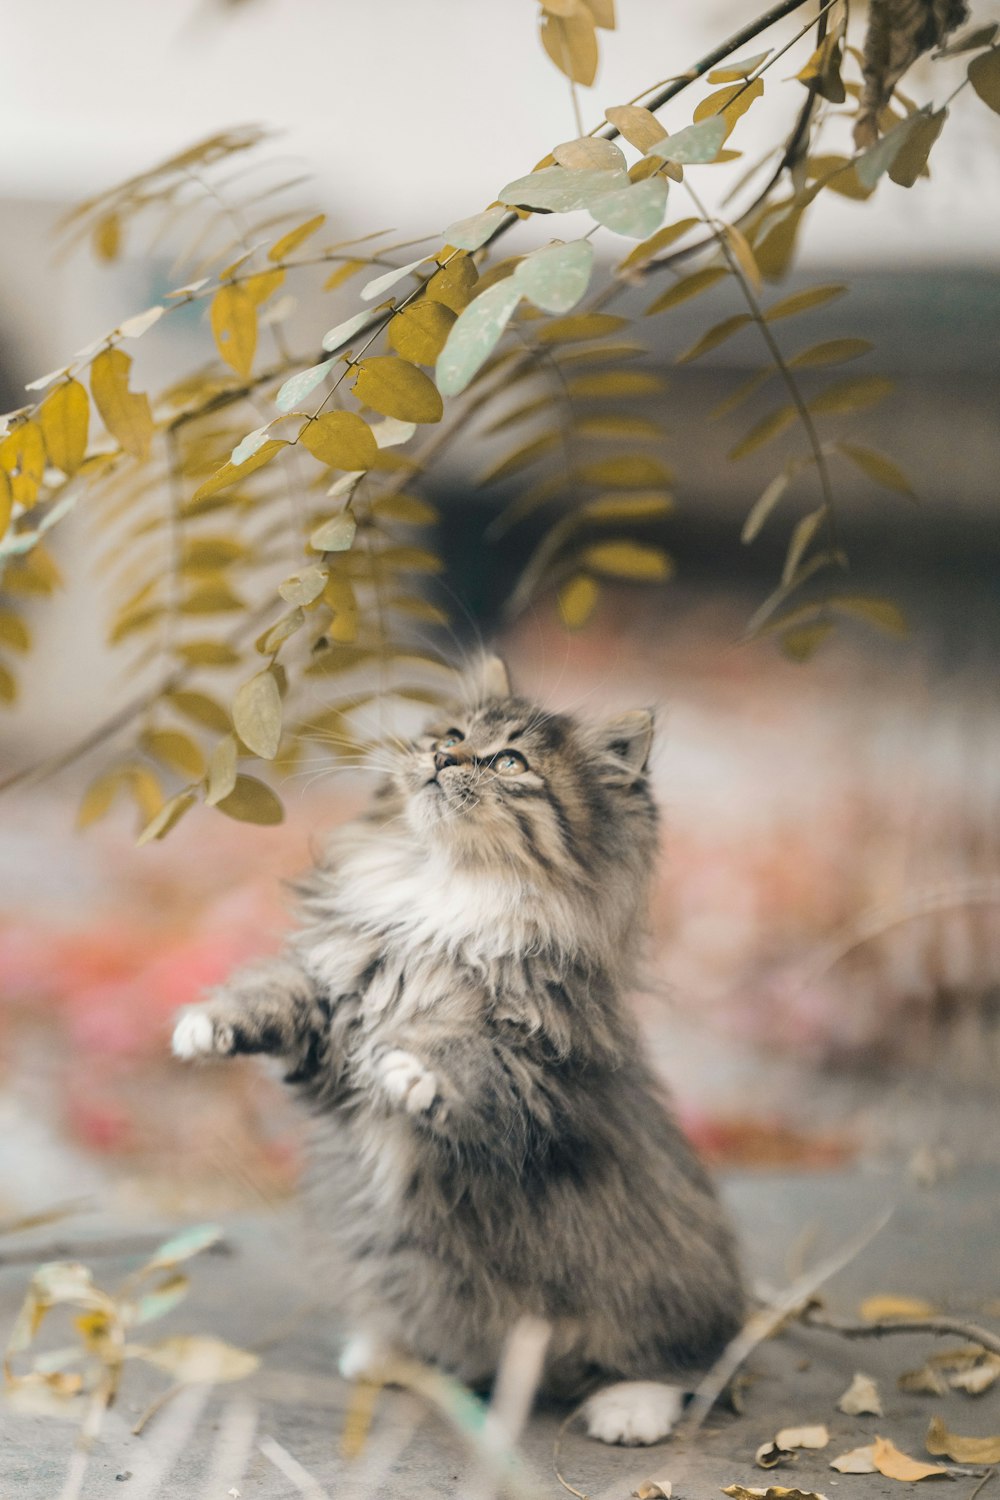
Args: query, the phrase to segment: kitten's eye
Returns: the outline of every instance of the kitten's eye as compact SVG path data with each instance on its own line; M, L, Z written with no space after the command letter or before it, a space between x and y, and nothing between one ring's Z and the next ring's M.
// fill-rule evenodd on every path
M506 751L498 754L493 763L496 770L505 775L520 775L529 768L523 756L514 751Z
M464 738L463 734L457 729L450 729L443 737L435 742L434 746L434 750L449 749L460 743Z

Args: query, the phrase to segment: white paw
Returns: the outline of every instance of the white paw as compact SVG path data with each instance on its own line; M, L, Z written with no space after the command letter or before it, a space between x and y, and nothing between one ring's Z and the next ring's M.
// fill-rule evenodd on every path
M410 1113L421 1114L429 1111L438 1097L438 1084L436 1076L422 1065L417 1058L405 1051L397 1049L388 1052L381 1059L379 1065L379 1077L383 1090L393 1103L401 1105Z
M230 1049L231 1038L227 1039L221 1032L228 1032L230 1028L218 1028L204 1007L190 1006L181 1012L172 1035L172 1052L177 1057L185 1060L227 1053Z
M358 1333L349 1337L340 1355L338 1362L339 1373L346 1380L368 1379L377 1380L385 1366L392 1361L395 1352L389 1343L376 1335L368 1333Z
M604 1443L628 1446L642 1446L656 1443L669 1436L683 1408L684 1393L680 1388L656 1382L620 1382L598 1391L585 1402L581 1412L587 1424L588 1435Z

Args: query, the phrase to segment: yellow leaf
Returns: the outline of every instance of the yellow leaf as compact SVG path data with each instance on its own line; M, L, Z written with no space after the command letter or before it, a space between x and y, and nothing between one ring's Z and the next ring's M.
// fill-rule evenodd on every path
M138 1347L135 1352L143 1359L169 1374L176 1381L182 1383L222 1383L246 1378L259 1367L259 1357L255 1354L238 1348L212 1336L179 1335L163 1340L155 1345ZM219 807L224 810L222 802Z
M870 376L836 382L828 387L809 402L809 409L813 414L834 413L846 413L865 408L880 401L892 391L895 382L883 377Z
M228 734L219 741L213 751L209 762L205 800L207 805L214 806L233 791L236 783L238 750L234 735Z
M205 615L225 613L244 608L244 601L222 578L209 582L203 582L196 585L180 604L181 611L186 614Z
M226 667L235 665L240 658L233 647L224 642L218 642L201 640L182 643L176 649L178 655L191 666L199 665L211 667Z
M735 225L727 224L722 228L731 253L749 283L758 293L761 289L762 283L761 274L752 249L747 239Z
M947 1467L925 1463L914 1459L900 1450L890 1441L882 1437L876 1436L872 1446L872 1456L876 1469L887 1477L904 1482L913 1482L929 1477L948 1473Z
M700 219L688 217L666 225L651 236L637 245L620 263L619 270L625 270L635 266L643 265L690 230L700 224Z
M20 617L6 609L0 609L0 642L12 649L23 652L30 649L31 639L28 627Z
M121 242L121 222L117 213L109 212L100 219L94 227L92 239L95 254L99 260L109 263L117 258Z
M370 263L366 260L360 259L352 259L337 267L326 280L323 285L323 291L333 291L349 279L363 269L367 269Z
M665 138L667 134L666 130L649 110L635 105L625 105L610 108L605 111L605 117L631 145L645 154L659 141Z
M806 515L799 520L793 530L782 572L781 581L783 585L788 585L795 576L800 562L826 516L826 508L821 506Z
M603 313L590 313L573 315L552 319L539 328L536 337L540 344L549 344L597 339L628 326L629 319L616 315Z
M228 733L232 728L229 716L217 702L203 693L181 689L169 691L165 696L165 700L184 716L217 732Z
M170 798L159 810L142 831L137 840L137 846L141 847L152 840L161 840L176 825L197 799L193 791L185 790Z
M909 188L914 185L918 177L926 174L929 155L943 128L948 113L947 109L941 109L926 116L914 123L888 169L889 178L898 185Z
M276 269L268 272L262 272L247 278L242 283L242 288L255 307L259 306L277 290L283 284L286 272L282 269Z
M388 339L391 346L405 358L419 364L434 365L458 316L441 301L424 299L396 314L388 325Z
M757 422L746 435L728 454L729 460L738 460L751 453L784 431L795 420L795 408L790 405L785 405L771 412Z
M640 520L670 514L675 508L670 494L656 490L606 494L587 502L581 513L590 521Z
M754 252L756 261L762 276L769 280L781 280L788 271L794 252L803 211L800 207L786 210L778 217L773 218L765 232L754 239Z
M440 513L434 505L420 497L399 493L378 497L372 502L371 511L378 519L400 522L413 525L432 524L440 518Z
M647 418L622 412L607 411L578 419L576 423L576 431L579 435L595 439L610 439L621 436L642 440L660 440L664 436L662 427Z
M13 429L0 443L0 467L8 478L12 500L29 509L36 503L45 468L45 451L41 427L35 422L30 420Z
M909 631L906 619L901 610L888 600L862 596L839 596L828 600L829 605L841 612L875 625L887 633L901 638L907 636ZM882 1311L876 1319L869 1310L878 1304L885 1310L892 1304L898 1309L905 1307L929 1309L929 1305L919 1299L893 1298L869 1298L862 1306L862 1316L874 1321L894 1317L923 1317L929 1315L928 1311Z
M701 101L695 109L693 117L695 122L721 114L728 126L725 139L729 136L738 120L764 92L764 81L759 78L749 83L738 82L718 90Z
M6 666L0 663L0 702L10 704L16 701L18 690L17 681Z
M869 340L853 338L842 338L822 342L802 351L787 361L789 365L803 368L821 366L843 363L858 358L871 351L873 345Z
M569 393L577 399L612 397L626 397L658 393L664 389L667 383L663 377L653 371L602 371L596 373L578 376L568 382ZM541 404L547 404L547 398Z
M599 584L587 574L578 574L566 582L558 591L558 605L561 618L568 629L575 630L582 628L591 616L599 598Z
M392 356L380 356L362 360L353 390L360 402L385 415L416 423L437 423L443 415L443 403L437 388L427 375L403 359Z
M607 488L616 488L628 490L644 490L669 485L674 476L660 461L646 455L623 454L619 456L595 461L578 467L573 476L580 482Z
M148 457L154 424L146 394L130 392L128 386L132 359L120 349L110 348L101 352L92 363L90 382L92 394L99 413L108 431L130 456L143 460Z
M325 521L310 534L310 546L320 552L343 552L349 550L352 545L357 529L357 523L350 510L344 510L340 514Z
M773 509L788 488L792 475L787 469L770 482L749 512L741 533L741 541L747 545L755 539Z
M506 478L534 462L560 445L561 440L558 431L543 434L517 449L500 461L492 466L481 476L479 483L483 486Z
M104 817L110 809L119 790L126 785L129 773L127 768L119 767L103 773L94 779L87 788L81 801L77 816L77 828L82 830Z
M49 461L54 467L69 475L78 469L85 455L87 443L89 419L89 399L85 388L75 379L57 386L40 407L38 419Z
M236 778L233 790L215 804L219 810L235 820L262 825L274 825L283 821L284 811L280 800L270 787L255 778L240 774Z
M192 499L192 504L202 501L226 488L269 463L282 448L289 445L283 440L269 439L253 455L238 465L228 462L197 489Z
M268 258L272 261L281 261L316 231L325 223L326 215L321 213L312 217L288 232L273 244L268 251Z
M355 472L370 469L378 457L378 448L370 426L355 412L335 411L320 415L302 428L298 440L321 462L329 466Z
M780 635L780 644L785 655L795 662L802 663L811 659L819 647L834 628L831 621L817 621L813 623L786 630ZM858 1472L871 1472L869 1469Z
M969 63L967 71L969 80L978 96L994 111L1000 113L1000 48L993 46L987 51L980 53Z
M588 86L594 82L598 63L598 48L593 15L582 8L566 16L543 14L540 33L543 46L556 67L574 82Z
M940 1417L932 1417L925 1441L926 1450L934 1456L947 1456L959 1463L983 1464L992 1465L1000 1462L1000 1435L980 1436L964 1436L951 1432Z
M674 307L706 290L730 273L727 267L708 267L694 272L681 278L651 303L646 309L646 315L653 315Z
M425 296L428 300L441 303L457 314L467 306L477 286L478 274L473 259L464 254L455 257L431 276L425 287Z
M691 362L703 354L716 348L737 332L753 321L749 314L741 313L732 316L714 325L691 346L677 357L676 363L680 364Z
M707 81L714 84L734 82L746 78L758 68L760 64L766 60L769 55L769 51L764 51L758 54L729 63L725 63L721 66L712 70L707 76Z
M844 294L848 290L845 284L829 284L814 287L792 294L773 304L764 314L766 321L771 322L806 311L826 303Z
M0 468L0 539L4 536L11 518L13 506L13 496L9 477L5 471Z
M615 0L582 0L593 16L596 26L603 29L614 30L616 26L615 11Z
M813 87L816 93L832 103L843 103L846 97L845 88L840 76L843 31L841 27L834 27L815 50L806 64L797 75L798 80Z
M243 287L228 282L220 288L211 302L210 319L214 338L221 357L244 379L249 379L252 370L257 341L257 320L254 299Z
M171 769L197 782L205 774L205 761L200 747L189 736L178 731L150 729L143 732L139 740L140 747L155 759Z
M38 542L28 554L8 560L3 582L5 591L14 594L49 596L62 584L62 576L51 556L42 544Z
M900 468L884 455L874 450L860 446L841 442L836 445L837 451L847 457L871 479L889 489L914 498L914 492L906 475Z
M273 759L277 752L280 741L282 725L282 703L277 681L273 671L268 669L257 674L241 685L234 698L232 710L233 723L241 740L255 754L264 759Z
M581 562L587 567L598 573L621 578L650 581L667 579L674 571L672 562L661 549L645 544L623 540L595 543L585 549L581 555Z

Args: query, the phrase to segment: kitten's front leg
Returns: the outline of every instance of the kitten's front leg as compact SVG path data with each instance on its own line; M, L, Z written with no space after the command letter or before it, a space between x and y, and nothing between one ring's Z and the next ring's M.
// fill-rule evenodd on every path
M272 959L236 973L205 1002L183 1008L173 1031L172 1050L182 1060L262 1053L284 1058L291 1066L289 1081L303 1081L318 1071L328 1043L330 1006L303 970L287 959Z

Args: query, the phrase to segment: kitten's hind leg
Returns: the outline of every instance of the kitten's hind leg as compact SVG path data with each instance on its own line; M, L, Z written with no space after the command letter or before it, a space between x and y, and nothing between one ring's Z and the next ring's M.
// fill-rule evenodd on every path
M185 1060L253 1053L279 1056L292 1064L292 1078L307 1078L317 1070L328 1039L329 1007L306 974L291 961L276 958L237 973L206 1002L186 1007L180 1012L173 1032L172 1049L176 1056Z
M681 1388L658 1382L631 1381L615 1383L598 1391L588 1398L581 1409L588 1435L604 1443L628 1446L643 1446L658 1443L670 1435L683 1409L685 1393Z

